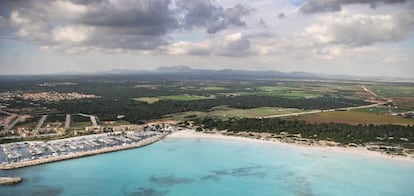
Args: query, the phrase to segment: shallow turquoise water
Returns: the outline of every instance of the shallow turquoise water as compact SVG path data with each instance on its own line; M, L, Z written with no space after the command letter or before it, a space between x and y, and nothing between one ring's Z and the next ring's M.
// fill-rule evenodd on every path
M0 195L155 195L302 195L414 195L414 164L410 162L376 158L347 154L337 154L315 150L301 148L280 146L270 144L248 143L232 141L204 139L174 138L168 138L152 145L136 149L48 164L10 171L0 171L0 176L20 176L24 177L24 182L18 185L7 187L0 187Z

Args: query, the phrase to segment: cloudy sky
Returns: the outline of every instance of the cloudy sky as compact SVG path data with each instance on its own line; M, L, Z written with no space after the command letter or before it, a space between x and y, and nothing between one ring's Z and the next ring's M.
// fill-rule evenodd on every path
M211 69L226 69L300 71L335 74L346 74L368 76L391 76L414 77L414 1L410 0L216 0L59 0L42 1L22 0L0 0L0 74L35 74L69 72L93 72L120 69L150 70L160 66L187 65L194 68Z

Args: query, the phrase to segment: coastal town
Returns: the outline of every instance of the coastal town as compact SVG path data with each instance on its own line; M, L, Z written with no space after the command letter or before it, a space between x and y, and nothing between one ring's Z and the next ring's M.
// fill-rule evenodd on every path
M53 91L48 91L46 92L38 92L34 93L24 92L4 92L0 93L0 100L11 100L14 98L19 98L24 100L35 101L56 102L64 100L86 99L89 99L98 98L100 97L92 94L85 94L76 92L62 93L57 92Z

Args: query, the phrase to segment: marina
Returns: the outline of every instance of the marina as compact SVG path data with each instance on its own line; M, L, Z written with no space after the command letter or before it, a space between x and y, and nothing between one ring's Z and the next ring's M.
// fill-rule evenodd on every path
M124 132L117 132L83 136L46 142L36 141L13 143L0 145L0 169L11 169L51 162L98 154L103 153L111 152L143 146L157 141L167 135L167 132L147 131L128 131Z

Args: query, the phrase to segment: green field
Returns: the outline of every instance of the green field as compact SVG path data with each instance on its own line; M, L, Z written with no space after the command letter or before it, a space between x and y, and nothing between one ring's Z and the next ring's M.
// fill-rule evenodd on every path
M133 100L138 101L145 102L149 104L152 104L161 100L165 100L182 101L191 101L200 100L211 99L215 99L215 97L213 96L207 96L189 95L170 95L172 96L167 96L151 97L147 97L133 98Z
M219 95L230 96L239 96L256 95L275 96L289 98L293 99L306 98L316 98L324 96L321 94L305 92L306 91L299 91L294 90L296 91L262 91L246 92L242 92L226 93L222 93Z
M309 93L302 91L290 91L282 95L283 97L290 98L313 98L322 97L322 95L321 94Z
M284 91L297 89L295 87L279 86L262 86L257 88L262 91Z
M287 108L267 107L263 107L248 109L239 109L229 108L222 106L220 107L214 107L213 111L207 112L203 112L195 111L187 112L176 114L170 115L169 119L179 120L183 120L188 119L194 117L209 117L225 119L232 118L257 118L283 114L296 113L306 111L293 108Z
M159 101L161 99L154 97L142 97L138 98L133 98L133 100L138 101L144 102L150 104L152 104Z
M322 97L323 95L319 89L318 90L316 86L301 86L303 85L297 86L286 86L279 85L275 86L261 86L257 88L252 92L243 92L239 94L244 95L261 95L278 96L282 97L295 99L296 98L313 98Z
M221 117L228 118L232 117L237 118L248 118L265 117L275 115L294 113L301 112L305 111L293 108L285 108L265 107L259 107L261 108L243 109L223 108L218 109L213 111L214 112L209 112L209 115L216 117Z
M203 90L210 91L220 91L227 90L227 88L218 86L208 86L200 88Z
M414 86L398 86L390 85L384 86L374 85L370 87L372 90L372 91L381 96L390 97L399 97L410 96L414 96Z
M333 112L328 112L306 115L300 116L294 118L300 120L304 120L311 123L328 123L332 122L339 123L354 124L352 125L363 124L377 124L375 125L384 124L410 125L414 125L414 119L410 119L396 116L381 114L369 113L365 112L349 111L337 111Z
M390 84L392 85L374 85L369 88L373 89L371 90L380 96L381 96L393 99L394 104L401 108L410 109L414 109L414 86L402 85Z
M174 95L170 96L163 96L157 97L162 100L166 100L183 101L193 101L198 100L211 99L215 99L215 97L202 96L192 95Z
M337 83L331 83L311 82L307 83L301 82L293 83L280 83L276 85L272 86L261 86L254 88L254 93L262 95L268 95L279 96L292 99L299 98L316 98L324 96L334 97L338 97L354 99L366 99L367 97L366 93L360 86L355 84Z
M408 112L413 110L397 108L382 106L377 106L379 107L366 108L351 110L354 111L359 112L363 112L379 114L386 114L399 113L403 113Z
M135 88L150 88L151 89L159 87L158 85L134 85Z

